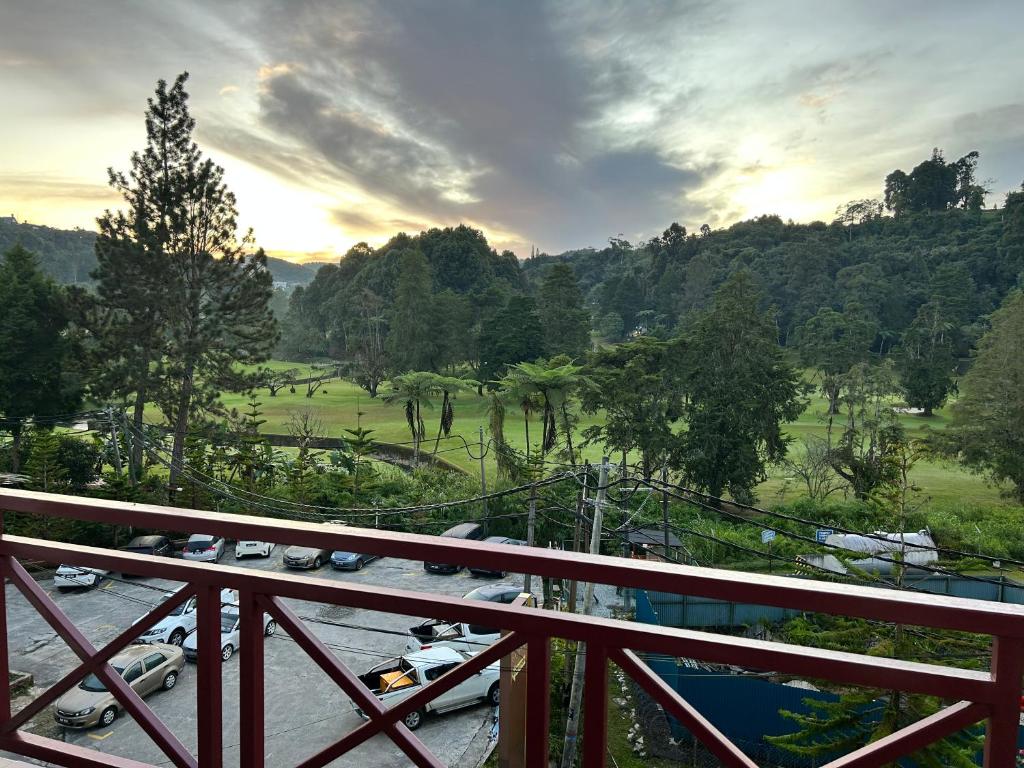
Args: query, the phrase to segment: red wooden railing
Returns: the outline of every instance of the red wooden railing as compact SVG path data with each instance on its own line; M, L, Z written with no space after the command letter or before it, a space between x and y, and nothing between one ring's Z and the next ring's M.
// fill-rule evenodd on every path
M262 616L267 611L370 719L299 765L303 768L323 766L379 733L386 733L418 767L443 765L402 722L403 717L490 663L527 645L527 765L544 766L548 755L547 702L550 639L556 637L587 643L582 764L588 768L605 766L608 661L618 664L730 768L754 768L753 762L642 662L637 653L658 653L858 685L933 695L952 703L940 712L831 763L825 768L863 768L882 765L982 720L986 721L984 768L1009 768L1015 761L1024 647L1024 607L720 570L353 528L347 528L0 489L0 509L160 530L188 532L197 529L231 538L326 547L608 584L992 635L991 672L980 672L557 612L521 608L368 585L189 562L0 534L0 569L81 659L81 665L13 717L9 706L6 604L0 609L0 750L71 767L151 768L140 763L26 733L18 729L89 672L96 672L175 766L222 766L221 674L219 628L220 588L239 590L243 652L240 656L241 766L264 767L264 670ZM283 602L283 598L498 626L510 631L500 641L390 709L385 708ZM156 622L193 593L199 600L198 755L194 757L106 663L146 625ZM100 650L94 648L20 565L21 557L183 581L187 586Z

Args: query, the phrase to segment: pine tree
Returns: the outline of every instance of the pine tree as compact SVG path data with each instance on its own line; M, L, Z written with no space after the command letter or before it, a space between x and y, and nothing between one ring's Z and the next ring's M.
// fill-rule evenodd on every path
M75 367L75 336L68 332L68 310L62 290L40 271L35 256L18 245L6 252L0 266L0 415L0 425L12 434L11 470L16 473L20 470L20 449L24 420L45 418L65 413L78 407L82 393Z
M392 369L399 372L418 371L430 371L435 369L438 346L433 325L432 282L430 267L425 257L417 250L410 249L403 252L400 257L398 282L394 302L389 321L389 331L385 344Z
M758 308L762 297L749 272L741 271L731 276L715 294L711 308L699 316L685 337L686 361L683 388L687 395L683 411L687 428L679 438L679 457L685 480L717 497L727 488L735 499L746 502L752 499L754 486L766 478L766 466L785 457L789 439L782 433L781 424L798 418L804 407L800 377L779 348L774 317Z
M25 469L33 489L46 492L55 493L65 491L69 484L67 470L60 461L60 441L50 428L37 428L32 431L31 449Z
M590 349L590 317L583 305L583 296L572 268L569 264L559 263L549 268L541 285L538 303L538 312L544 328L545 351L548 356L564 354L575 359Z
M272 280L263 251L247 254L252 244L251 231L238 241L235 199L223 181L223 169L204 157L193 140L195 122L189 112L185 72L169 87L161 80L147 108L147 146L141 157L161 165L154 194L148 194L150 176L134 175L127 187L141 199L142 221L135 226L147 236L140 242L159 248L160 266L155 269L163 283L155 304L161 312L163 371L156 398L174 427L169 487L174 488L180 471L190 420L196 410L218 410L221 388L242 389L255 382L239 373L237 366L260 362L267 359L277 339L276 325L268 304L272 294Z

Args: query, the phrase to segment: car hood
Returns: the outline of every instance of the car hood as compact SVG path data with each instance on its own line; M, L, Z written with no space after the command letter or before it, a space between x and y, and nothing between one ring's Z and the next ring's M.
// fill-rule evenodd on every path
M98 707L108 701L113 701L113 696L108 692L97 692L87 691L77 686L57 700L56 707L66 712L75 712L92 707Z
M285 554L286 557L301 558L313 558L320 554L323 550L317 548L298 546L291 546L286 549Z

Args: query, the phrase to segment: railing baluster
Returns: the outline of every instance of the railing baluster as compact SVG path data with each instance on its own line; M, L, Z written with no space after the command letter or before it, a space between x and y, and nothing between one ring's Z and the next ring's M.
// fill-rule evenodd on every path
M198 592L197 620L198 624L198 682L197 686L198 738L198 760L202 768L222 768L223 721L222 716L222 667L220 633L220 619L221 611L220 588L215 586L203 586Z
M1003 768L1014 765L1016 756L1020 713L1020 698L1024 668L1024 640L998 637L993 637L991 669L996 691L987 726L984 750L984 768Z
M528 725L526 736L526 766L547 766L549 758L550 664L550 637L530 637L527 647L527 695L526 708Z
M263 611L255 593L247 589L239 593L240 613L240 643L244 650L240 657L240 765L250 768L263 768L265 756L265 667Z
M0 564L0 720L7 721L11 719L9 662L6 599L6 558L1 558L4 562ZM0 510L0 540L2 540L4 531L4 523L3 512Z
M583 765L587 768L605 768L607 749L607 718L608 668L607 647L593 642L588 642L586 647L583 719Z

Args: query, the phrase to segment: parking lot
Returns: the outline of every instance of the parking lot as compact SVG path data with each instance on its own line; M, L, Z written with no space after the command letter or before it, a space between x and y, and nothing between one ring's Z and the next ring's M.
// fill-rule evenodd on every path
M280 628L266 643L266 750L268 766L293 765L339 738L361 722L348 698ZM411 617L288 600L289 605L324 642L356 673L404 652L407 629L426 617ZM49 578L39 583L93 644L100 648L158 603L162 590L175 590L177 583L148 578L124 580L116 573L96 589L60 593ZM46 688L74 668L79 661L12 585L6 586L11 669L33 674L36 688ZM484 583L465 572L454 575L426 574L421 563L385 557L355 572L333 571L328 564L316 573L317 577L459 596ZM451 766L476 765L468 751L475 755L493 723L494 709L483 704L427 719L417 734L439 758ZM29 730L90 748L159 765L171 764L130 717L123 714L109 727L81 731L57 727L48 708L31 723ZM148 704L190 750L196 750L196 669L187 663L175 688L150 695ZM224 663L223 693L225 766L238 766L238 656ZM342 766L406 766L410 761L385 737L380 735L331 765ZM284 547L278 545L269 558L235 561L230 545L220 564L285 572L281 559ZM522 584L522 576L501 580Z

